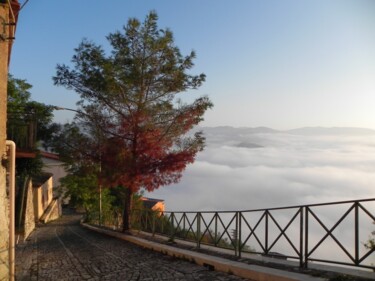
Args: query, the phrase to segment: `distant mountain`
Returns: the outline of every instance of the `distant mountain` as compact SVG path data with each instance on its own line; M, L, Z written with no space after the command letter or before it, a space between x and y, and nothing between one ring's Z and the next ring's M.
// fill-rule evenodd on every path
M217 127L197 127L196 130L203 130L205 134L219 135L236 136L252 134L264 134L285 133L295 135L313 136L326 135L330 135L335 136L339 135L346 136L356 136L371 135L375 135L375 130L365 128L343 127L306 127L283 131L279 130L275 130L267 127L258 127L254 128L248 127L240 127L222 126Z
M341 127L333 127L329 128L321 127L303 127L305 128L301 128L285 131L287 133L295 135L316 136L322 135L343 136L356 136L371 135L375 135L375 130L363 128Z
M264 127L258 127L254 128L248 127L239 127L223 126L220 126L216 127L201 127L197 129L202 130L206 133L215 134L232 134L236 135L243 134L247 134L266 133L277 133L282 132L270 128Z
M239 143L238 145L236 145L237 147L246 148L260 148L264 147L264 146L249 142L243 142Z

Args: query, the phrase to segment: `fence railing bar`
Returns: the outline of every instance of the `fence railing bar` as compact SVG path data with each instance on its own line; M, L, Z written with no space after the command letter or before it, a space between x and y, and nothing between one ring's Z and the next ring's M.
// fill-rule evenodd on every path
M355 260L353 257L339 241L332 233L336 228L347 216L353 209L355 205L353 204L348 210L331 229L328 229L325 225L316 215L311 209L309 211L312 215L319 223L324 229L327 233L324 236L309 253L308 256L310 256L325 240L329 235L336 243L346 254L355 264Z
M300 246L300 252L299 256L300 266L302 268L304 264L303 257L303 238L304 232L303 234L304 227L303 229L304 225L303 208L302 206L300 209L299 207L300 223Z
M296 212L296 213L286 226L282 229L281 227L275 219L273 215L270 212L269 215L272 220L278 228L280 230L280 234L278 236L271 245L270 247L270 251L273 247L282 236L284 236L287 240L288 242L299 257L299 255L300 253L293 243L285 233L286 231L293 222L298 215L299 213L299 211Z
M374 216L360 203L358 203L359 207L374 221L375 221L375 216Z
M188 225L188 228L185 235L185 239L186 239L189 232L189 231L193 231L192 232L194 236L195 234L193 230L193 226L195 222L196 218L195 216L192 222L190 222L190 221L186 214L184 214L185 218L184 216L184 225L185 225L184 229L186 229L186 221Z
M205 220L203 216L201 218L205 227L205 229L202 234L201 237L201 242L207 232L208 234L211 238L213 241L214 239L214 238L209 230L209 228L213 222L215 217L214 215L211 220L208 225L207 225Z
M239 211L237 219L239 231L238 229L238 239L237 243L238 247L238 257L241 258L242 248L241 239L242 241L242 219L241 221L242 213L240 212Z
M171 212L164 211L156 213L150 210L132 210L131 219L134 230L144 231L173 238L196 242L198 248L203 244L233 250L235 255L241 257L243 252L266 255L280 244L284 258L299 260L300 267L307 267L310 262L327 263L375 270L375 266L369 258L375 251L375 249L365 249L366 239L363 232L363 227L368 231L369 220L375 221L375 215L367 202L374 202L375 198L368 199L333 202L320 204L289 206L289 207L261 209L242 211ZM335 220L332 227L330 222L323 222L323 217L320 206L335 206L347 204L351 206L345 206L344 213ZM119 228L121 220L116 211L103 212L102 226ZM343 251L339 259L335 256L323 256L318 249L322 249L329 242L337 246ZM344 239L340 234L344 223L350 223L350 233L345 233ZM322 234L317 241L312 243L310 236L320 229ZM96 213L92 212L88 217L94 224L99 224ZM280 218L277 211L290 210L287 214ZM256 245L259 251L246 246L251 241L250 247ZM292 237L291 230L296 230ZM299 235L299 244L292 241L297 241ZM277 232L271 235L271 231Z
M269 251L268 244L268 228L269 224L268 222L269 212L267 209L265 212L265 254L267 255Z
M375 252L375 248L371 249L369 249L369 251L361 257L358 261L359 265L360 264L369 256L374 252Z
M177 233L181 230L180 226L182 222L183 224L184 215L182 215L179 220L175 217L176 222L177 224L175 228L176 228L176 233Z
M353 204L355 205L354 212L354 233L355 252L354 256L355 260L355 264L358 265L359 263L359 205L358 207L359 203L357 202Z
M219 220L222 225L224 229L223 233L222 234L219 239L219 243L221 239L226 233L229 238L229 239L233 245L233 240L231 236L228 232L228 228L229 228L236 217L236 214L234 214L234 215L230 221L227 226L225 226L222 220L219 215Z
M243 244L244 246L247 242L251 237L253 235L264 252L266 250L263 244L258 237L255 232L255 231L262 221L265 216L265 212L264 212L254 227L255 228L251 228L251 227L244 216L242 215L243 218L246 224L250 230L251 231L250 233L245 240Z
M194 224L198 220L197 216L198 218L198 214L196 214L193 219L191 223L190 224L190 220L187 218L188 225L189 227L187 231L187 232L191 231L192 235L193 233L194 239L198 239L195 232L193 228Z

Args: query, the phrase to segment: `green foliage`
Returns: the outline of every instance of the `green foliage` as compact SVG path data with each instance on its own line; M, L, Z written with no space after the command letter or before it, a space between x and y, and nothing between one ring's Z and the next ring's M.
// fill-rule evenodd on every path
M70 204L75 207L83 207L88 217L95 213L99 212L100 193L97 175L97 167L93 166L89 167L85 166L75 170L71 170L71 173L62 179L61 178L61 182L67 189L66 197L70 197ZM111 195L110 190L105 188L101 188L101 196L102 212L104 213L112 210L112 203L115 199L113 195Z
M82 207L88 212L92 211L95 207L99 201L98 202L99 195L97 189L98 185L97 183L97 179L96 175L92 174L85 174L87 175L79 174L70 174L60 180L62 184L67 188L66 196L70 196L70 204L76 207Z
M32 136L35 141L49 139L53 131L54 126L52 125L53 111L52 107L32 100L29 90L33 87L25 80L13 78L13 76L9 74L8 81L8 91L7 112L8 116L7 131L8 135L12 136L12 139L15 140L16 144L22 147L27 142L26 139L30 138L30 134L36 134ZM33 143L34 147L26 147L29 148L35 148L36 143Z
M52 120L53 116L51 107L41 103L31 100L31 95L29 91L32 87L26 80L18 79L14 78L11 74L8 78L7 125L7 137L15 142L18 148L37 153L37 158L23 158L17 159L16 167L18 176L22 178L27 175L30 176L35 176L41 173L43 165L41 158L38 153L37 146L37 142L43 140L49 140L54 131L55 125L52 124Z
M367 249L374 250L375 250L375 231L374 231L370 234L374 237L370 238L369 239L364 245ZM375 224L375 222L372 223Z
M100 164L100 141L95 134L88 132L84 132L79 125L74 122L58 126L58 129L51 140L50 144L55 152L59 153L60 159L70 167L70 170L84 169L90 169L95 164L98 168Z

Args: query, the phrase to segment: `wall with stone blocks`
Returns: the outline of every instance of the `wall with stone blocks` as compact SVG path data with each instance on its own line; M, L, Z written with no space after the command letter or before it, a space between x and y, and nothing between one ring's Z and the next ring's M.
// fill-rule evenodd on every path
M0 156L1 160L0 167L0 280L9 280L9 258L8 254L9 236L8 199L6 189L6 169L4 166L5 162L6 144L6 112L7 90L8 69L9 43L5 40L0 40ZM3 27L4 22L8 21L9 8L7 4L0 4L0 19L1 21L0 26ZM4 31L1 27L1 32L4 32ZM7 32L6 28L5 32Z
M26 239L35 228L35 218L34 211L33 196L33 192L32 181L29 181L29 183L27 187L27 193L25 210L24 229L24 239Z

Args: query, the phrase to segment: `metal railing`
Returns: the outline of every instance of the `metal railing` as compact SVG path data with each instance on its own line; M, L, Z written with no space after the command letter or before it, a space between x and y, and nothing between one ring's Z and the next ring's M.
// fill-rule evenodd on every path
M12 140L17 144L17 148L28 150L32 150L35 149L37 138L37 123L36 118L34 113L24 114L19 116L16 112L8 113L7 133L7 137Z
M375 198L370 199L335 202L320 204L292 206L280 208L274 208L239 211L205 212L158 212L147 210L134 210L132 214L132 227L139 230L166 236L170 239L180 239L194 242L199 249L202 244L232 250L234 255L240 257L245 253L249 253L299 261L300 267L307 268L309 263L316 262L375 269L373 258L374 249L368 249L364 245L370 238L375 217Z

